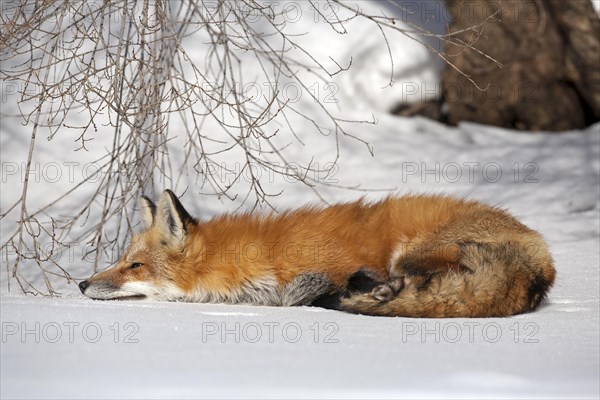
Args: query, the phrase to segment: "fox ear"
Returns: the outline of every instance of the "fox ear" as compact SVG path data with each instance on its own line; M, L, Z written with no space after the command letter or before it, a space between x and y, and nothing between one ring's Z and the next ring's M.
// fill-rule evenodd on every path
M168 245L183 246L187 235L187 224L193 220L181 204L175 194L169 190L165 190L161 195L157 207L154 221L156 226L160 231L162 238Z
M149 198L145 196L141 196L140 202L141 210L140 208L141 213L141 217L146 227L149 228L153 225L155 217L156 211L156 206Z

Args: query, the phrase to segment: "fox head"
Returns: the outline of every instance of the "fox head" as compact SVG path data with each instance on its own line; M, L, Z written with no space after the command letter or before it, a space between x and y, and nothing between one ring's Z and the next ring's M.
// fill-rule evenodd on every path
M147 228L133 237L131 243L114 267L99 273L79 283L80 290L87 297L106 300L117 299L141 299L171 301L178 300L183 294L182 287L176 283L188 281L185 268L176 268L182 265L186 256L186 243L188 239L188 230L195 221L186 211L172 191L166 190L162 194L157 205L145 196L141 197L141 210L142 218Z

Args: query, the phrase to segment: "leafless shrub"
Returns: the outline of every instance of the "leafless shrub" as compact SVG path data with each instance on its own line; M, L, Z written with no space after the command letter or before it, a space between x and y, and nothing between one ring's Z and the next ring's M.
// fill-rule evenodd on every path
M287 169L286 146L292 142L302 143L302 135L331 135L334 140L363 140L344 129L347 123L372 123L376 121L348 121L333 114L317 97L310 114L287 100L277 85L270 86L260 97L250 98L240 89L247 81L293 82L311 96L311 92L297 71L309 71L322 83L351 67L352 60L332 60L337 67L329 69L298 42L296 36L287 33L286 8L252 0L211 2L154 0L126 1L83 1L21 0L3 4L0 34L1 80L19 83L18 104L21 122L32 129L19 198L0 212L3 226L2 250L9 288L13 278L25 293L53 295L52 276L74 279L54 256L75 244L86 244L86 258L96 271L104 255L110 258L111 249L126 242L135 224L130 211L140 194L175 185L188 168L200 178L202 193L235 198L231 185L219 178L227 167L218 162L221 154L240 151L245 161L239 170L225 172L251 177L243 199L256 205L269 204L269 198L279 195L265 189L253 166L280 175L287 175L317 191L318 183L310 172L328 172L311 161L297 169ZM29 177L41 139L53 140L66 132L76 133L77 151L86 152L99 135L112 131L112 146L94 162L99 168L56 198L50 198L39 209L32 209L28 200L32 186ZM329 16L322 19L335 31L343 34L349 21L360 18L377 26L389 48L388 32L399 31L418 41L446 60L445 55L422 39L426 37L453 41L456 34L434 35L415 25L409 30L389 16L366 14L355 4L333 0L309 3L320 13L328 7ZM202 65L189 52L195 41L209 44ZM182 159L173 159L169 143L178 135L184 135ZM261 66L261 76L244 76L244 63L251 58ZM299 132L291 119L305 119L313 132ZM170 132L170 122L177 117L185 127L185 132ZM45 288L34 284L32 277L42 275ZM90 195L82 187L93 181L94 189ZM481 36L482 26L474 26L473 37ZM459 43L466 48L472 48L472 43ZM204 128L218 126L219 132ZM28 267L34 262L38 269Z

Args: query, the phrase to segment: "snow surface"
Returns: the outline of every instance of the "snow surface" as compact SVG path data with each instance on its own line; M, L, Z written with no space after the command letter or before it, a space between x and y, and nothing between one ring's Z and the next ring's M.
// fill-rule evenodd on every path
M309 307L287 308L144 302L98 302L82 297L75 285L56 280L55 285L65 294L60 298L27 297L19 294L13 281L11 292L7 292L7 269L2 258L0 316L2 331L0 358L0 397L5 398L414 398L599 398L600 284L600 124L578 132L525 134L471 123L452 128L420 118L399 118L387 114L392 99L402 95L402 82L383 90L390 75L386 49L377 38L377 28L361 25L353 37L328 34L328 26L316 25L309 19L290 28L310 33L300 39L323 58L353 56L353 67L339 78L339 115L360 119L375 115L378 123L349 125L348 131L373 145L373 158L361 142L341 140L339 166L328 179L342 186L359 186L361 191L325 186L318 191L329 203L362 197L375 200L392 192L446 193L466 196L505 207L546 237L557 266L557 281L545 305L533 313L502 319L451 319L447 320L368 317ZM408 38L394 40L395 72L424 88L438 77L440 65ZM29 130L4 119L1 124L2 163L25 160ZM272 203L280 210L319 200L307 187L275 179L265 182L267 189L285 189ZM313 157L323 163L332 159L333 138L306 134L303 145L293 146L287 156L299 162ZM71 149L73 137L58 137L39 148L37 161L78 161L103 153L102 138L92 154L57 152L55 147ZM192 188L181 201L196 216L206 217L238 207L198 195ZM65 190L69 181L51 185L42 181L31 189L40 196L40 204ZM2 177L2 210L19 196L7 188L19 187L13 176ZM79 279L89 276L89 265L74 259L64 265ZM3 221L2 237L12 229ZM193 177L184 182L193 188Z

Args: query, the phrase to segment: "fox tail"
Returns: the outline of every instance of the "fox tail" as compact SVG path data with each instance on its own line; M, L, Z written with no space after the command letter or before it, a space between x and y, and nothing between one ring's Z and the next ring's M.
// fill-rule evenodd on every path
M533 311L541 302L554 282L555 272L551 257L542 241L539 246L524 248L509 242L495 244L470 242L461 244L461 264L467 267L464 271L449 271L432 275L427 285L420 287L409 285L400 290L398 294L387 301L381 301L371 294L360 294L352 295L341 300L341 309L349 312L369 315L442 318L459 317L498 317Z

